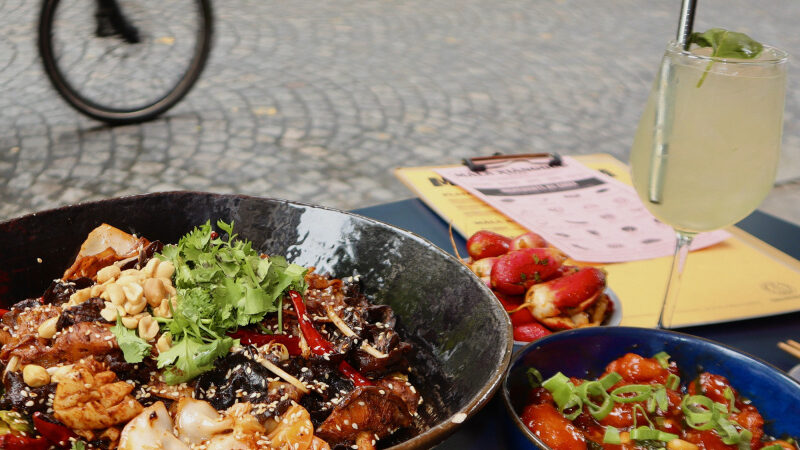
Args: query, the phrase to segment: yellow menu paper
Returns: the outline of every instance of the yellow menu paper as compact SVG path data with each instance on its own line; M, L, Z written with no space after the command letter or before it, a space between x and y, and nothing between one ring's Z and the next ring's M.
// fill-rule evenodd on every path
M778 314L800 310L800 262L738 228L729 227L733 237L717 245L690 253L685 270L674 318L675 327L721 322ZM394 174L439 215L452 224L454 229L466 237L481 229L486 229L508 236L515 236L527 230L483 202L475 198L459 187L445 181L430 167L397 168ZM652 327L657 324L672 258L666 257L648 260L600 265L608 272L608 285L618 296L622 305L622 325ZM594 154L574 157L590 168L602 171L630 185L628 167L608 154Z

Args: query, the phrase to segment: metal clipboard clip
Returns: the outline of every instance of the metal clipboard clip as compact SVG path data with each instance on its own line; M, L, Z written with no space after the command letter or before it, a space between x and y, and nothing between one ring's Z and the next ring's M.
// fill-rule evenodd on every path
M561 157L556 153L534 153L507 155L498 153L491 156L486 156L470 158L463 158L462 163L474 172L481 172L493 167L501 166L515 161L526 160L535 164L546 164L551 167L561 166L563 163ZM546 158L548 160L539 161L535 161Z

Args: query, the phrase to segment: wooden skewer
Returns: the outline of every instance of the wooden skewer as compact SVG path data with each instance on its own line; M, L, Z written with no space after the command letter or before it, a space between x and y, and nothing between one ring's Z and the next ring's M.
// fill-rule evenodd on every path
M778 347L787 352L800 359L800 343L797 342L789 338L786 342L779 342Z
M331 321L344 335L349 337L357 335L347 325L329 306L326 310L328 317ZM362 340L361 349L373 356L377 358L385 358L389 356L382 352L365 341Z

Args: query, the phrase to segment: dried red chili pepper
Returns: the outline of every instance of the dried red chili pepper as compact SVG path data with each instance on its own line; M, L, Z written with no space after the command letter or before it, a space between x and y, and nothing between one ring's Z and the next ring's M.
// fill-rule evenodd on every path
M43 437L35 438L11 434L0 435L0 448L7 450L48 450L52 444L51 442Z
M54 444L63 446L68 445L71 439L76 439L78 436L67 427L59 423L54 423L43 418L41 412L35 412L33 415L33 422L36 429L45 439Z
M1 318L7 313L11 311L9 310L0 308L0 318Z
M300 340L298 337L281 334L262 334L252 330L241 329L227 335L235 339L239 339L241 343L246 345L251 344L258 346L266 345L272 342L283 344L286 348L290 355L296 356L301 354L300 344Z
M290 289L289 296L297 314L298 323L305 339L313 353L320 356L327 354L333 353L335 350L332 344L320 335L311 322L306 313L305 305L300 294L296 291ZM365 377L347 362L343 360L338 367L339 371L353 382L357 386L370 386L374 384Z

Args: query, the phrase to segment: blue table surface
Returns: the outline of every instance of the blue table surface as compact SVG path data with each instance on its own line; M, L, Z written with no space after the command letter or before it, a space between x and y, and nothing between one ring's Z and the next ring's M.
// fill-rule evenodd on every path
M711 325L680 328L679 331L720 342L757 357L785 371L799 363L796 359L777 348L777 342L790 338L800 341L800 312ZM405 229L425 238L446 251L453 253L447 224L436 214L417 198L354 210L353 212ZM436 448L445 449L499 449L510 448L507 428L511 426L499 395L497 395L481 411L471 418L452 436ZM796 259L800 259L800 227L762 212L757 211L740 222L737 226ZM456 233L455 239L460 255L466 255L465 240Z

